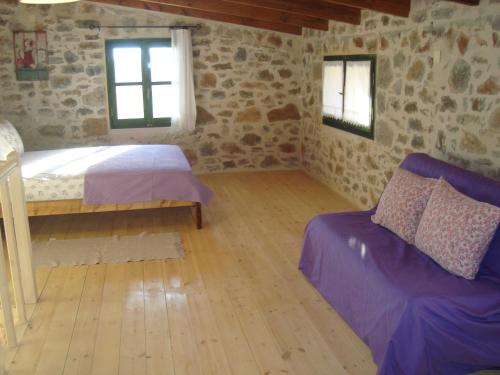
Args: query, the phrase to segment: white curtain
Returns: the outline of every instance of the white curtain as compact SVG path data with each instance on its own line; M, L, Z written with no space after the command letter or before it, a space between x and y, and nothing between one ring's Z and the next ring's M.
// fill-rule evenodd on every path
M173 71L172 88L177 95L173 96L179 99L175 104L175 112L172 117L172 127L180 130L193 131L195 127L196 119L196 109L194 88L192 51L191 34L189 29L175 29L171 31L173 63Z
M371 109L370 96L370 71L371 61L348 61L346 67L346 81L344 97L344 120L358 124L366 127L370 127L370 113Z

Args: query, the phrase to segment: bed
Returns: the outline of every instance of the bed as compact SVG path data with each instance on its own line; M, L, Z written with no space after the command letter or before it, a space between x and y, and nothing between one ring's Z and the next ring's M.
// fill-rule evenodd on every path
M15 129L10 123L3 121L0 125L2 155L4 150L13 149L21 155L21 165L29 216L35 216L114 211L171 207L189 207L193 209L197 227L201 229L202 223L201 205L209 202L213 193L199 180L193 174L190 164L179 147L175 145L133 145L84 147L54 150L25 152L20 138Z

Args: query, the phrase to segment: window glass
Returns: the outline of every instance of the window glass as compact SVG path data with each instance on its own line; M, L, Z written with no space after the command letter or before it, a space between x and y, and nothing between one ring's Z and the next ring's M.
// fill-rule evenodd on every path
M366 127L370 127L370 116L371 112L370 99L370 73L371 61L346 61L346 78L344 98L344 115L343 120Z
M330 116L338 118L342 118L343 84L343 61L326 61L324 65L323 92L323 116Z
M175 114L174 111L176 107L177 98L172 85L152 85L152 94L153 116L155 118L159 118L174 117Z
M150 59L151 81L154 82L161 82L172 81L172 71L171 66L172 62L172 49L167 47L151 47L149 50Z
M145 39L106 40L106 48L106 61L108 84L108 98L111 128L165 127L171 125L171 119L174 115L174 109L178 108L178 86L173 86L174 81L172 75L173 57L169 39L150 38L152 39Z
M116 89L117 118L120 120L127 119L131 119L144 118L143 95L142 85L128 85L124 86L117 86Z
M141 48L137 47L115 47L113 50L113 57L114 67L115 83L123 83L142 82Z
M323 124L369 138L374 139L374 119L375 71L376 57L372 55L348 55L346 56L325 56L323 66Z

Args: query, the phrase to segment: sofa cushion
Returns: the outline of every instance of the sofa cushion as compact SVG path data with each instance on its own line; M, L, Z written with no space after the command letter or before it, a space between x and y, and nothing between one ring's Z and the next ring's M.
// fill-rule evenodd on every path
M442 177L452 185L458 191L476 200L489 203L500 208L500 181L491 179L473 172L455 166L421 153L415 153L407 156L400 167L425 177L436 178ZM488 250L480 267L479 274L497 278L500 282L500 228L499 226L490 244Z
M445 269L454 274L469 279L474 279L479 269L481 263L500 221L500 209L490 204L477 201L457 191L448 183L444 179L440 178L435 186L422 217L415 239L415 245L421 250L432 258Z
M15 128L11 123L6 120L0 120L0 138L3 138L14 150L20 154L24 153L24 146L21 138L19 134Z
M432 191L435 184L436 180L422 177L403 169L398 168L385 189L379 201L375 215L372 216L372 221L389 229L410 244L414 244L415 236L420 220Z
M310 221L305 232L300 268L304 274L366 344L371 348L375 362L379 365L378 374L390 375L413 374L466 374L485 368L500 366L500 347L497 342L500 335L500 285L497 280L479 276L473 281L452 275L443 269L430 258L386 229L371 222L372 211L366 212L342 213L317 216Z

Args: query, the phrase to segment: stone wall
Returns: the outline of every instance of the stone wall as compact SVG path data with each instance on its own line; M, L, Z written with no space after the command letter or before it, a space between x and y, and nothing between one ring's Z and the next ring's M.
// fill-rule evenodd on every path
M331 22L329 32L307 30L304 35L303 52L303 135L302 148L303 166L309 172L365 207L373 206L395 169L408 152L425 152L436 157L499 179L500 173L500 2L496 0L481 0L480 6L470 7L443 1L413 0L410 18L405 19L367 11L363 12L360 27ZM322 57L329 54L349 54L377 53L377 74L375 140L373 141L322 125L321 115ZM440 51L440 61L434 61L434 51Z
M8 119L19 129L28 150L133 142L137 143L175 143L182 147L198 172L229 170L248 168L285 168L299 166L300 118L300 67L301 37L220 23L84 2L52 6L0 5L0 116ZM135 131L109 130L108 122L104 42L108 38L132 38L169 36L167 31L159 29L104 29L100 32L88 30L89 23L95 21L103 25L169 25L177 23L201 23L203 28L194 32L193 44L198 123L195 133L176 132L171 129L143 129ZM29 30L44 29L48 34L50 81L23 82L15 80L12 40L12 30Z
M16 124L29 150L118 143L175 143L182 147L198 172L244 169L299 167L302 157L302 165L307 171L366 207L374 203L390 178L396 165L410 152L420 151L500 179L500 89L499 56L500 4L498 0L482 0L479 7L469 7L444 1L414 0L408 20L364 10L360 27L331 21L329 32L306 30L302 37L226 24L85 2L53 6L0 5L0 115ZM200 23L204 26L193 35L196 94L198 106L198 124L195 133L176 132L172 129L125 131L110 131L108 125L104 49L104 39L166 36L164 29L136 29L89 31L88 24L95 21L102 24L141 25L162 25L180 22ZM374 53L378 56L375 139L371 141L321 124L322 57L327 54L345 54ZM48 31L51 73L49 81L23 82L15 80L12 46L12 30L30 30L40 28ZM435 50L440 52L440 61L434 61Z

